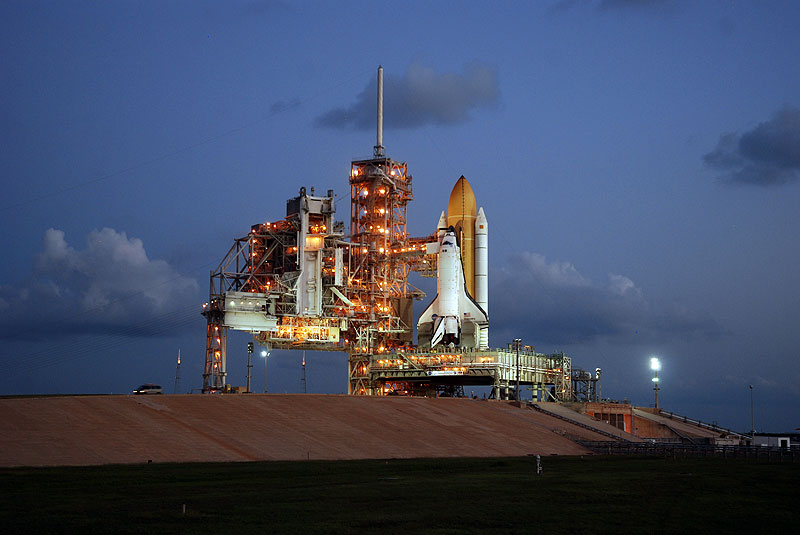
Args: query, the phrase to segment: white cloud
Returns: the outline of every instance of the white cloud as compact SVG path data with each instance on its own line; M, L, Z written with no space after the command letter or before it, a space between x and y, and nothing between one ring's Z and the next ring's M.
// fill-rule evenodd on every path
M397 76L387 72L384 84L384 97L385 125L389 128L414 128L430 124L451 125L468 121L473 110L496 106L500 93L495 69L483 64L474 62L465 66L463 73L441 73L417 63L411 65L405 75ZM315 124L321 127L371 129L375 124L375 103L377 83L373 78L350 106L332 109L316 118Z
M632 280L625 276L614 274L609 274L609 290L615 294L623 296L629 293L641 298L641 290L637 288Z
M564 345L599 340L611 340L622 343L640 343L668 339L672 337L695 337L718 336L726 331L713 319L678 305L653 306L629 277L610 273L605 284L593 281L579 272L572 263L560 261L549 262L542 254L523 252L510 259L509 264L491 277L490 303L492 330L496 340L522 333L540 342Z
M33 272L28 279L12 286L0 287L0 306L6 309L6 317L0 332L5 337L28 337L46 333L50 336L91 332L114 332L132 335L152 334L152 329L136 329L144 320L193 304L197 298L198 285L194 279L181 275L165 261L149 259L142 241L109 228L93 231L88 235L86 248L79 251L68 244L63 231L51 228L44 233L42 248L35 258Z
M574 287L589 286L590 282L580 274L572 264L568 262L562 262L556 261L548 264L545 256L537 253L526 252L522 252L519 257L524 269L525 278L536 280L551 286L570 286Z

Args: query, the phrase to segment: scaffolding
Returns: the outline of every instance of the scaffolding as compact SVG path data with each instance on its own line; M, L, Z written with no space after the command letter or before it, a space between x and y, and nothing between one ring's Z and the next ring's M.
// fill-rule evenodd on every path
M572 385L575 401L584 402L601 402L601 385L600 381L601 375L601 369L596 367L594 375L584 369L578 368L573 368L571 376L572 381Z
M421 299L425 294L408 283L408 276L412 267L411 258L421 265L426 246L419 240L409 240L407 226L407 205L413 199L412 178L408 173L407 165L383 156L377 156L373 159L352 161L349 177L351 200L349 272L347 294L354 307L348 341L350 346L349 369L349 394L370 395L376 394L370 375L371 358L399 348L410 348L413 341L413 299Z
M531 346L526 346L517 353L516 349L511 346L503 349L484 350L451 348L438 351L400 350L384 355L375 356L369 369L370 381L375 385L376 395L393 395L456 396L463 395L463 386L491 386L490 398L507 400L516 398L515 392L517 374L521 387L531 388L538 400L555 401L574 401L574 394L570 379L571 359L562 353L548 354L536 353Z
M207 323L203 392L228 391L226 351L228 328L251 333L255 341L269 349L348 351L348 393L355 395L382 395L402 393L417 395L463 395L463 384L491 384L494 396L507 400L513 382L512 349L489 351L446 349L447 353L420 353L413 345L413 300L423 298L425 294L407 281L412 270L424 277L437 277L438 232L423 237L408 237L407 204L413 200L412 179L406 164L387 157L382 142L382 68L378 72L378 117L377 140L371 159L352 160L349 175L350 197L350 236L344 237L345 223L336 221L333 189L320 197L302 187L298 196L287 200L285 219L253 225L247 235L236 239L219 265L210 274L209 300L202 307ZM528 346L521 355L520 383L537 388L540 394L555 400L573 399L572 361L565 354L541 355Z
M339 334L347 330L344 293L348 244L343 241L344 224L333 220L335 209L332 189L326 196L315 196L313 187L310 195L302 187L299 195L287 201L287 215L283 220L253 225L247 235L236 239L219 265L210 275L209 301L202 306L207 322L206 357L203 392L214 392L226 389L226 334L229 328L250 332L259 343L269 347L335 350L345 350Z

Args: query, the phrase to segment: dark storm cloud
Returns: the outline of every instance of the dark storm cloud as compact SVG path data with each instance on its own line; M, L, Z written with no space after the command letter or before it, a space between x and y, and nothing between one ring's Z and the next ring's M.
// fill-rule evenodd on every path
M470 119L470 113L476 109L493 107L498 103L500 93L495 70L484 64L474 63L465 66L463 73L441 73L414 63L402 77L386 72L384 80L384 106L385 126L393 128L414 128L430 124L451 125L465 122ZM377 81L373 79L350 106L331 110L317 117L314 122L316 126L343 129L347 128L370 129L375 127Z
M581 275L572 264L565 262L548 262L543 255L526 252L512 258L508 265L493 276L491 311L492 325L503 325L502 330L495 331L495 336L501 337L523 332L535 337L540 342L563 345L605 340L621 343L653 342L678 337L691 338L719 336L726 331L714 320L675 306L667 309L652 307L631 279L621 275L610 275L605 283L599 284Z
M85 250L76 250L66 242L64 232L52 228L45 232L40 253L36 256L32 273L27 281L0 287L0 313L3 317L0 338L15 338L53 337L71 334L97 333L144 336L162 333L162 327L174 321L169 312L196 304L198 286L195 280L179 274L163 260L152 260L147 257L142 241L108 228L90 233ZM151 321L159 316L162 321Z
M726 182L767 186L780 185L800 179L800 109L787 105L775 113L771 119L761 123L751 130L743 134L731 133L722 135L715 149L703 157L705 164L721 173L720 179Z

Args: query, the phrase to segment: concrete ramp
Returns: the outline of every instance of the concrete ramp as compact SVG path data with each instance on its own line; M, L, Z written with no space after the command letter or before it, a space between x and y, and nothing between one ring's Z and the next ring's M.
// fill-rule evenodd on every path
M638 442L640 439L618 430L604 422L599 422L587 417L589 421L584 423L585 414L578 414L567 409L571 413L564 416L550 411L535 409L530 406L525 406L525 411L516 413L518 417L526 419L533 424L542 426L564 436L576 441L589 441L594 442L599 441ZM607 432L607 428L611 428L611 432ZM573 415L578 416L573 419Z
M705 439L719 437L721 432L708 429L675 419L668 418L642 409L634 408L633 412L636 418L648 421L660 426L662 426L677 437L691 441L698 438Z
M475 457L590 454L588 450L566 437L567 422L532 414L530 409L512 407L509 403L468 399L247 394L241 395L86 396L0 398L0 422L4 431L0 437L0 466L94 465L116 463L181 462L442 457ZM573 432L579 437L585 430Z
M612 436L619 440L631 442L639 442L643 440L635 436L605 422L597 420L584 413L578 412L560 403L552 402L537 402L536 404L541 411L572 421L595 430L601 433L602 438L592 440L609 440Z

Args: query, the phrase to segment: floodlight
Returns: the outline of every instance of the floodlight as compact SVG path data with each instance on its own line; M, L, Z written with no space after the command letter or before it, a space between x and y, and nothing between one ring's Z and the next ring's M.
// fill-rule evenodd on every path
M652 381L654 385L653 389L655 393L655 408L658 409L659 405L658 401L659 383L658 373L661 368L661 363L657 357L651 357L650 362L650 366L653 371L654 376L652 377Z

